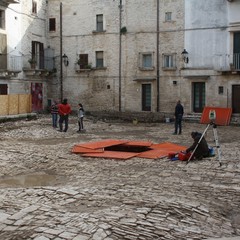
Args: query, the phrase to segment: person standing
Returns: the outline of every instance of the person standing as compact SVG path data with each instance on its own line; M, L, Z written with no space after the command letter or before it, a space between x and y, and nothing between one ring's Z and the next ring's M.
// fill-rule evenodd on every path
M67 132L68 128L69 115L71 112L71 107L69 103L68 105L68 100L65 98L61 104L59 104L59 109L58 107L60 117L59 122L59 126L60 130L58 131L63 132L61 131ZM63 128L63 122L64 124L64 131Z
M78 122L79 130L77 132L79 133L84 131L83 125L84 111L83 105L80 103L77 105L79 106L78 115Z
M184 112L184 109L182 105L181 106L181 102L182 101L178 100L176 105L175 108L175 130L173 134L175 135L177 134L181 134L182 132L182 120ZM179 133L178 131L179 129Z
M57 128L58 114L58 102L55 100L54 100L52 105L51 106L52 123L53 128Z

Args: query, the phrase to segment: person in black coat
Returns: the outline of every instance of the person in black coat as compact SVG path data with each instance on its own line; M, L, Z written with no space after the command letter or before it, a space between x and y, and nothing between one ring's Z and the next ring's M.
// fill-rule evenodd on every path
M175 130L173 134L178 134L176 133L181 134L182 132L182 120L184 112L184 109L182 105L181 104L180 99L177 103L176 107L175 108ZM179 128L179 133L178 131Z
M192 152L196 148L195 152L194 152L193 156L193 160L195 158L200 160L205 157L208 157L209 155L209 148L206 140L203 135L203 138L202 135L202 134L198 132L192 132L191 135L194 140L194 142L186 151L186 153ZM200 139L201 137L202 137L201 142ZM198 145L197 149L196 147ZM200 143L199 142L200 140Z

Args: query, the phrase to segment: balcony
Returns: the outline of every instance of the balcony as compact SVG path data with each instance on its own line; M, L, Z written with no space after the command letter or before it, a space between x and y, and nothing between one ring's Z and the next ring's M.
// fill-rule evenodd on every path
M32 59L31 55L19 56L2 54L1 56L0 54L0 77L7 78L16 77L18 73L19 73L23 71L26 75L41 75L48 76L56 72L55 67L55 62L53 57L43 57L35 56L34 61L30 61L30 59Z
M233 54L226 54L216 55L214 58L214 70L224 72L240 73L240 53L237 53Z

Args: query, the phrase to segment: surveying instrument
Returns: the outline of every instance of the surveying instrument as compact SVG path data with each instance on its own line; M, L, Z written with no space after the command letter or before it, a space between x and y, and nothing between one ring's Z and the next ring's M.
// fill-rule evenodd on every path
M217 126L215 122L216 117L216 113L215 110L210 110L209 113L209 118L210 122L205 129L200 138L195 148L192 152L187 162L187 164L191 161L194 154L200 143L207 131L210 126L214 127L213 128L213 132L215 143L217 149L218 155L218 159L220 166L222 166L221 159L221 152L219 143L218 139L217 130Z

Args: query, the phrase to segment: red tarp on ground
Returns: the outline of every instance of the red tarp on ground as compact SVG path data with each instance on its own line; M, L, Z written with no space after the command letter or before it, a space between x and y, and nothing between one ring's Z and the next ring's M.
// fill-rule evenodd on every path
M169 153L173 152L177 152L181 151L186 150L186 146L181 146L173 143L165 142L167 143L154 144L150 142L138 141L114 140L105 140L97 142L78 144L73 147L72 152L75 153L79 153L83 155L81 156L88 157L106 158L119 159L128 159L134 157L146 158L151 159L156 159L166 157ZM126 151L113 151L104 150L104 147L110 147L113 146L119 146L123 150L126 146ZM129 152L127 150L131 150L131 147L134 147L134 152ZM142 148L146 146L147 150L141 152ZM140 147L139 152L136 152L136 147Z
M169 151L167 150L155 149L151 149L153 150L149 150L138 154L137 157L143 158L154 159L164 158L164 157L168 156Z
M165 142L166 143L154 144L150 147L153 149L163 149L169 152L176 152L183 151L187 149L187 147L179 145L173 143Z
M140 153L126 152L110 151L105 151L101 153L87 153L82 155L82 156L87 157L105 158L118 159L122 159L126 160L136 156Z
M229 125L232 113L232 108L228 108L212 107L204 107L201 118L200 123L204 124L208 124L212 121L209 118L209 114L210 110L215 110L216 116L216 120L213 122L216 123L218 125L224 126Z
M86 148L78 145L75 145L72 150L73 153L93 153L98 152L96 153L103 152L104 150L103 148L95 149Z

